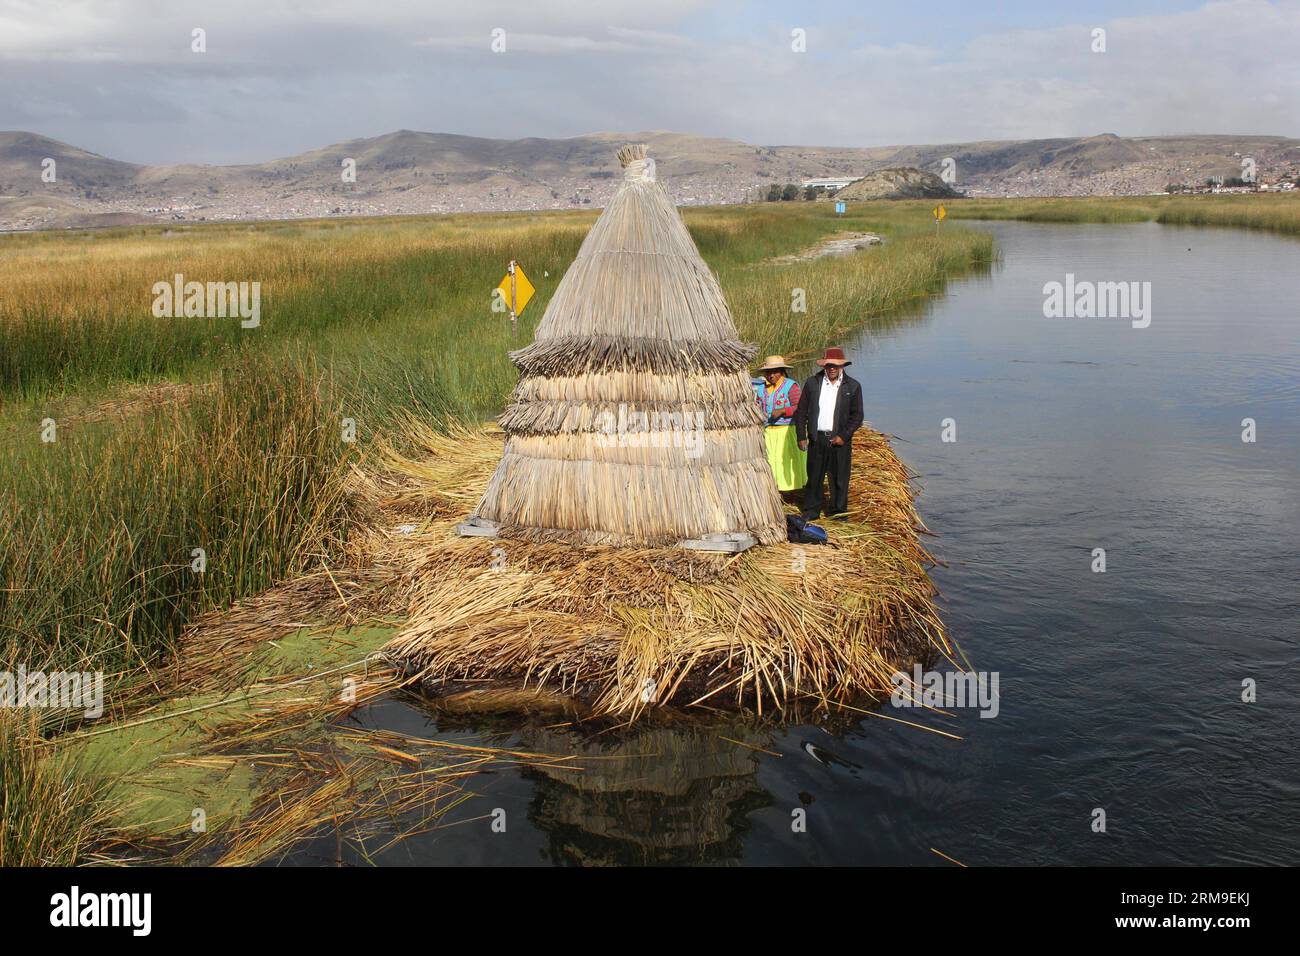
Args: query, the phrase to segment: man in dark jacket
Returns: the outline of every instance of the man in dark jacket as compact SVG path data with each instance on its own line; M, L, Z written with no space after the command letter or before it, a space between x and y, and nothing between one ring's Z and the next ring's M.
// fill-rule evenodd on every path
M815 520L821 514L823 481L829 477L830 499L827 515L833 517L847 511L848 486L850 473L852 436L863 423L863 406L860 383L845 374L843 369L850 364L841 348L828 348L823 358L816 361L823 369L805 382L794 420L799 447L808 451L807 469L808 475L802 514L806 520Z

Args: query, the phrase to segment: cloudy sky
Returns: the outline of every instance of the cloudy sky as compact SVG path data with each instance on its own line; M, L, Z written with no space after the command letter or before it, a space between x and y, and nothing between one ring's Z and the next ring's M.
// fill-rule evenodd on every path
M743 3L730 0L431 0L0 0L0 128L38 132L106 155L136 162L235 162L263 160L402 128L508 138L661 129L738 138L759 144L878 145L1074 135L1212 133L1300 135L1300 0L1063 2L1056 0L889 2L854 0ZM206 52L191 51L194 29L206 31ZM492 51L494 30L504 31L504 52ZM1096 29L1104 30L1105 52L1094 52Z

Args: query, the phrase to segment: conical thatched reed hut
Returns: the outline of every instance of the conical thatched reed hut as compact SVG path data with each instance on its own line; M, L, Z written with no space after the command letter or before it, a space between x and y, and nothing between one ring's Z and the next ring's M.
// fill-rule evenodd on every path
M500 422L507 436L504 453L479 505L461 531L540 541L637 546L683 545L713 550L740 550L756 542L773 543L786 539L783 509L765 454L761 414L755 409L747 368L755 349L741 343L718 282L701 257L643 145L625 145L617 154L625 170L622 184L585 239L538 325L534 343L512 355L521 377Z

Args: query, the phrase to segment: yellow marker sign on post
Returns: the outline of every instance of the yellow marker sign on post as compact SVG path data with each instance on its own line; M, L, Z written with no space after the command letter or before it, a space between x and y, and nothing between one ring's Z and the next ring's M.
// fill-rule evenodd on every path
M934 208L933 213L936 223L946 218L946 208L941 204Z
M535 289L519 264L512 260L509 265L505 276L497 288L501 293L503 301L509 304L511 321L515 321L522 312L535 293Z

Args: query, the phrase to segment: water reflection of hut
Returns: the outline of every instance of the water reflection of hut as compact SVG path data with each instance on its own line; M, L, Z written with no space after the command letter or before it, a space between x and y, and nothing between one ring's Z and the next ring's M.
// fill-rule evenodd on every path
M541 752L577 754L577 770L553 764L530 768L524 772L537 783L530 813L533 824L548 834L555 862L589 865L727 863L739 860L750 813L770 805L770 796L757 784L757 753L751 748L763 745L758 732L735 726L685 724L640 728L615 737L598 736L583 740L567 732L542 729L525 732L526 745Z

